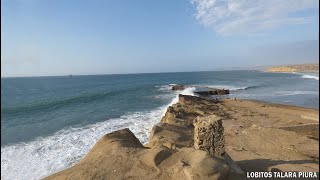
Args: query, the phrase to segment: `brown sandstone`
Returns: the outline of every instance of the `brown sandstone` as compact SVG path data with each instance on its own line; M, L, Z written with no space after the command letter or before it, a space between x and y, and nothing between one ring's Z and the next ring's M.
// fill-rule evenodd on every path
M169 107L165 115L161 120L159 124L155 125L150 135L149 144L142 145L136 137L127 129L116 131L102 137L82 160L72 167L47 177L46 179L245 179L244 172L253 171L304 171L319 172L319 133L318 129L319 121L319 110L254 101L229 99L219 100L208 99L190 96L179 95L179 102Z

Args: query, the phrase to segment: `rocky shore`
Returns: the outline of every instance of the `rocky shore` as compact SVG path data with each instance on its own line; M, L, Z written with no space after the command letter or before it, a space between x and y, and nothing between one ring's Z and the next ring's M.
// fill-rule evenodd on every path
M44 179L245 179L245 172L260 171L292 171L319 172L319 110L247 100L225 99L221 100L190 96L179 95L179 102L169 107L159 123L153 127L148 144L142 145L129 129L124 129L112 132L102 137L79 163L67 169L50 176Z
M194 92L196 95L203 96L221 95L225 95L230 94L230 90L226 89L213 88L204 86L189 86L178 84L176 84L172 85L171 83L171 89L175 91L179 90L183 90L188 87L201 88Z

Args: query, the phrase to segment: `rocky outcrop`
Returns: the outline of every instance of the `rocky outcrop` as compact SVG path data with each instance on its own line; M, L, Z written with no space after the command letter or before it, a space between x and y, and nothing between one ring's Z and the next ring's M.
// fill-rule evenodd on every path
M173 149L165 147L160 147L148 148L144 147L129 129L122 129L108 134L101 138L81 161L72 167L52 175L44 179L97 179L137 179L141 180L158 179L188 179L192 180L201 179L227 179L230 171L229 167L222 158L210 156L207 152L190 148Z
M222 89L214 88L203 86L191 86L189 87L199 88L202 90L196 90L194 93L201 96L220 95L225 95L230 94L230 91L227 89ZM187 86L179 84L173 84L175 85L170 85L172 90L183 90L189 86Z
M230 94L230 91L226 89L211 89L213 88L209 89L205 91L195 91L194 93L202 96L217 95L225 95Z
M234 172L239 175L245 171L271 171L272 168L278 168L283 171L299 171L303 169L305 171L318 171L318 160L319 156L318 149L319 142L313 139L318 139L317 128L319 116L317 110L313 110L289 106L259 102L237 99L213 99L182 95L179 95L179 103L173 105L169 107L165 115L155 129L151 134L148 146L152 147L163 146L175 149L186 147L190 148L195 147L195 143L199 142L195 136L197 124L193 124L195 119L203 119L216 116L222 119L224 134L224 149L226 153L222 156L230 168L230 172ZM305 159L300 164L291 159ZM208 152L210 152L210 146L205 146ZM306 167L303 162L307 163L311 167ZM207 140L213 136L208 136ZM289 126L291 128L283 128ZM298 126L293 128L293 125Z
M216 110L214 106L208 107L217 102L197 97L180 95L179 98L179 103L169 107L165 115L159 124L155 125L150 135L149 143L143 146L129 129L124 129L110 133L101 138L84 158L77 164L70 168L50 176L46 179L98 179L103 177L105 179L209 179L233 179L237 175L244 172L234 170L235 167L240 169L236 164L224 151L224 136L221 118L216 115L211 114ZM199 141L194 141L194 136L197 140L201 140L203 134L205 147L200 145ZM201 129L207 130L201 134Z
M172 85L172 90L184 90L185 88L185 86L183 85L175 84L177 85Z
M197 117L194 121L194 145L195 149L198 149L206 151L211 155L214 156L221 156L221 157L225 154L224 143L225 145L224 134L224 130L222 124L222 118L215 115L209 115L211 116L201 117Z
M319 141L314 140L318 128L312 128L319 125L319 111L316 110L251 101L227 99L222 100L202 98L193 96L179 95L179 102L169 107L160 122L151 130L149 144L142 145L129 129L125 129L113 132L102 137L82 160L72 167L47 177L46 179L245 179L244 171L271 171L275 169L282 171L319 171ZM307 132L303 127L308 127Z
M156 125L151 132L149 142L146 146L151 148L164 146L172 149L191 148L198 149L207 152L212 157L220 157L229 167L233 178L236 173L239 176L243 175L243 171L241 169L224 150L224 132L222 124L222 117L227 117L227 115L218 109L218 104L222 102L220 100L208 99L193 96L179 95L179 103L173 105L168 108L166 113L159 124Z
M171 148L175 148L190 147L194 148L194 120L198 117L203 117L208 116L214 114L221 117L228 117L223 111L219 110L218 105L221 100L208 99L192 96L183 95L179 95L179 103L173 105L168 108L165 114L159 124L155 125L150 135L148 146L153 147L165 146Z

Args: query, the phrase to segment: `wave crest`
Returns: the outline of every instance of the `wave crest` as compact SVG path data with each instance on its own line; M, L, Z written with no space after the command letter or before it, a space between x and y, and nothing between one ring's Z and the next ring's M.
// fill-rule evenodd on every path
M8 145L1 148L1 168L2 176L6 179L39 179L67 168L78 162L93 146L103 135L116 130L124 128L129 128L143 144L148 141L149 135L154 124L158 123L163 115L165 114L167 107L172 105L178 102L178 94L190 95L194 95L195 88L191 87L181 91L175 91L175 96L169 105L160 107L152 111L144 112L138 112L125 115L118 118L108 120L80 128L73 128L62 130L51 136L39 138L31 142Z
M129 128L137 137L142 143L146 143L148 139L151 129L154 124L158 123L166 106L162 106L152 111L144 112L138 112L125 115L118 118L108 120L80 128L73 128L62 130L51 136L40 138L30 142L8 145L1 148L1 167L2 177L5 179L37 179L42 178L51 174L62 170L71 166L80 160L102 136L112 131L124 128Z
M311 79L319 80L319 77L318 76L308 75L302 75L302 78Z
M23 111L24 112L29 112L30 114L30 111L35 112L42 111L46 109L54 109L64 107L69 105L83 103L87 103L98 100L104 99L111 96L119 94L120 92L112 91L114 92L101 92L88 94L84 94L71 97L62 99L57 99L44 101L36 103L31 103L27 105L11 107L1 107L1 111L2 111L6 113L15 113Z
M284 96L283 95L287 96L294 95L299 95L314 94L319 94L319 92L313 91L279 91L274 94L276 95L280 95Z
M211 88L227 89L232 90L230 91L245 90L254 89L262 87L262 86L257 85L249 86L244 86L238 87L226 85L213 85L215 86L209 85L211 86L205 86Z

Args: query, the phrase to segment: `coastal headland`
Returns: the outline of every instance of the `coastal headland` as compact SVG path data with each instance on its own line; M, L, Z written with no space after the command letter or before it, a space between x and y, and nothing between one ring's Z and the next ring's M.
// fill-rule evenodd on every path
M294 65L280 66L273 66L266 69L266 71L271 72L315 72L319 72L319 64L313 63L315 64L298 64Z
M189 96L180 94L178 103L168 107L166 112L159 123L155 125L150 133L149 142L143 145L129 129L123 129L107 134L100 139L81 161L69 168L49 176L44 179L245 179L247 172L284 172L288 171L295 172L319 172L319 110L250 100L223 98L214 98Z

